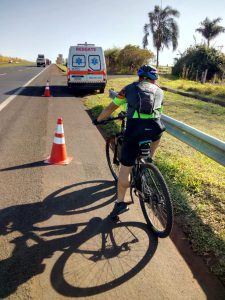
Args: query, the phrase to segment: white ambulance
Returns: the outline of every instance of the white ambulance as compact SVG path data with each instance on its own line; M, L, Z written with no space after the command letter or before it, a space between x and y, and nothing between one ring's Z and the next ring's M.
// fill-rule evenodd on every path
M104 54L102 47L98 47L93 44L89 44L85 43L86 44L79 44L76 46L70 46L68 58L67 63L67 80L69 88L90 89L95 90L100 90L100 93L104 93L105 86L107 81L106 66Z

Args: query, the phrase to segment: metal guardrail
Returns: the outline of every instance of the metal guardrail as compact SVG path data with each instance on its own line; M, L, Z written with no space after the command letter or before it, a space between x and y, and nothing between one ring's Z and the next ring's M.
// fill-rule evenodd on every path
M167 132L183 142L194 148L198 151L209 157L217 162L225 167L225 142L213 137L198 130L182 122L176 120L172 118L162 114L162 119L166 127ZM109 92L109 97L113 99L118 93L110 89Z
M184 123L171 118L165 115L162 115L162 119L166 127L168 133L169 133L183 142L191 146L200 152L216 161L225 167L225 142L204 133Z

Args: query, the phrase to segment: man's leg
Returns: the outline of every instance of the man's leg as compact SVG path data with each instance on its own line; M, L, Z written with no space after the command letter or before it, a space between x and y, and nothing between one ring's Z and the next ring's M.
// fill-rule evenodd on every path
M121 165L119 174L117 190L117 199L115 203L114 207L110 215L113 218L115 218L120 214L128 210L128 206L127 205L124 201L125 196L127 188L129 187L129 177L131 170L132 167L127 167L123 165Z
M151 151L151 158L153 159L155 155L156 149L158 148L160 141L160 139L157 140L151 143L150 147Z
M132 167L128 167L121 164L118 181L117 192L117 198L118 202L123 202L125 197L126 191L129 186L130 182L130 174Z

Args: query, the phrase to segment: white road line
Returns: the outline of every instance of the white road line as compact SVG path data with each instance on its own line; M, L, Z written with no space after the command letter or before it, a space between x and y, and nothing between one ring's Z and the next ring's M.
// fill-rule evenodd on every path
M3 73L1 74L0 75L1 76L6 75L8 73Z
M0 104L0 111L2 111L15 97L16 99L16 96L20 94L26 86L27 86L34 80L42 73L46 70L48 69L48 67L44 69L38 74L34 77L18 90L16 91L14 95L9 96L5 101L4 99L4 102Z

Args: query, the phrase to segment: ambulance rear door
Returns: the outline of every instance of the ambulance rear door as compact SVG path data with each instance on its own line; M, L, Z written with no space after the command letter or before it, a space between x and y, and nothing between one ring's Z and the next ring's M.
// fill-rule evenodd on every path
M87 54L85 50L86 50L84 46L76 46L75 49L74 53L72 55L72 66L71 70L72 78L72 82L86 82L87 80L88 67L87 58Z
M105 69L103 52L101 48L99 47L93 47L88 49L87 53L88 73L87 79L88 81L103 82L106 74L104 69Z

